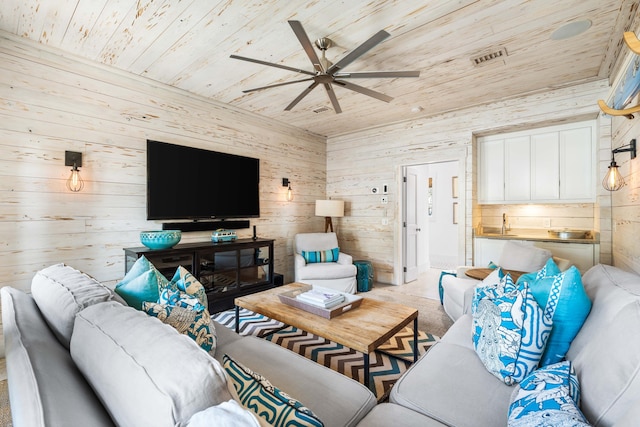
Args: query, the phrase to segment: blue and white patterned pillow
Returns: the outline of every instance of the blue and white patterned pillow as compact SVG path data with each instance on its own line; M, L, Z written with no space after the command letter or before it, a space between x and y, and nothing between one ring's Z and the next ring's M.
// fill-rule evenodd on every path
M168 283L167 288L175 291L179 290L193 296L197 297L201 304L206 308L208 308L208 301L205 288L186 268L179 266L176 271L170 282Z
M217 342L217 338L215 332L215 327L207 310L192 310L194 309L147 302L143 302L142 308L149 316L156 317L164 323L173 327L180 333L188 336L194 340L197 344L211 355L214 356Z
M562 361L571 343L580 330L590 311L592 304L583 286L580 274L576 267L573 266L561 273L553 259L549 259L546 264L540 271L521 276L517 283L528 282L534 297L541 306L545 308L545 312L553 321L553 329L540 363L541 367Z
M286 427L290 426L305 427L324 427L323 423L311 410L295 399L289 396L274 386L265 378L237 362L225 354L223 358L223 366L235 388L241 404L274 427Z
M188 294L185 292L179 290L175 290L169 287L165 287L160 293L157 303L191 309L195 311L202 311L207 309L196 296Z
M521 381L513 395L513 399L509 409L508 427L524 427L563 426L580 427L589 425L579 409L579 386L577 378L570 362L566 361L546 366L533 372Z
M307 264L312 263L333 262L337 262L339 255L339 248L334 248L329 250L321 251L302 251L301 254L305 260Z
M507 273L496 286L484 286L476 289L472 308L473 320L473 342L476 352L489 372L509 385L519 382L537 367L552 327L552 321L534 299L527 284L514 285L511 276Z

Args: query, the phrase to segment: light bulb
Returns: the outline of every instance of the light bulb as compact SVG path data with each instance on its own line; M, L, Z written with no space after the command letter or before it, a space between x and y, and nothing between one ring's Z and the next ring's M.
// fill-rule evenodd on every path
M84 182L81 178L79 174L79 170L75 164L71 170L71 174L66 183L68 189L73 192L78 192L82 190L84 186Z
M624 180L618 169L618 167L615 161L612 161L608 169L609 169L602 183L604 188L609 191L616 191L620 189L624 186Z
M287 196L286 194L287 201L292 201L293 199L293 194L292 189L289 183L287 190Z

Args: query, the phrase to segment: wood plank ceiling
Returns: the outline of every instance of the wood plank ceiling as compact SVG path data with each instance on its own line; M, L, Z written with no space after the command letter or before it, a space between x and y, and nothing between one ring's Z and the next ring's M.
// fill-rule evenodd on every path
M622 32L628 28L638 10L638 0L405 0L399 1L289 0L3 0L0 11L0 30L31 39L48 46L164 83L325 136L332 136L380 125L482 104L533 92L611 77L622 41ZM283 110L309 83L300 83L243 94L243 89L300 79L302 75L281 69L230 59L233 54L312 71L313 67L289 25L287 20L300 20L312 42L319 37L330 37L336 45L327 51L327 57L334 63L382 28L392 35L347 67L344 71L420 70L420 78L390 79L358 79L357 84L395 97L389 104L340 87L335 90L344 113L335 114L326 92L320 86L290 111ZM581 35L564 40L551 40L550 35L563 24L590 19L592 26ZM471 57L505 48L508 55L482 66L474 66Z

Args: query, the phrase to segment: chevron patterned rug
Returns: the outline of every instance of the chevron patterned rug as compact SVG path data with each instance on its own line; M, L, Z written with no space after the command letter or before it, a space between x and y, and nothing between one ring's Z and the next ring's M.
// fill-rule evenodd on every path
M364 359L362 353L323 338L273 320L244 309L240 309L240 334L258 336L278 344L286 348L358 381L364 384ZM372 388L379 402L386 400L393 385L397 380L411 365L413 358L413 332L411 328L406 328L376 350L370 357L370 371ZM422 356L434 343L438 341L439 337L419 331L418 336L419 351ZM214 320L230 328L235 328L235 314L234 309L212 315Z

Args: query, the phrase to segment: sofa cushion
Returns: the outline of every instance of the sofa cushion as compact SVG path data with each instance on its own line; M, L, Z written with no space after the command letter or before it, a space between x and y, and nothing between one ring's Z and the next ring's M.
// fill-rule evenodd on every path
M237 362L225 354L223 358L223 365L238 395L239 400L243 406L251 410L258 416L274 427L285 427L291 425L303 427L324 427L323 423L312 411L297 400L284 393L269 382L266 378Z
M592 304L583 286L580 273L574 265L562 273L551 257L542 269L536 273L532 273L520 277L517 283L528 282L532 293L537 302L545 309L545 314L553 319L553 327L548 342L540 362L541 366L553 364L563 360L573 339L578 333L589 313Z
M7 377L10 385L8 391L11 404L11 415L14 426L40 427L73 425L80 426L114 426L113 422L87 382L72 360L68 350L56 337L48 326L33 298L25 292L6 286L0 289L2 308L2 324L5 344L4 351L7 367ZM73 414L72 423L69 414Z
M386 403L381 403L371 410L363 420L358 425L358 427L385 427L401 425L403 427L447 427L438 421L412 410L396 404Z
M106 302L88 308L77 315L71 343L71 357L104 404L116 424L131 426L147 425L162 426L172 426L186 424L193 414L232 398L222 366L199 347L194 341L158 320L132 308L112 302Z
M197 310L175 306L147 302L143 302L142 309L151 316L156 317L164 323L173 327L180 333L188 336L194 340L201 348L213 355L215 354L216 342L215 327L209 313L206 309L201 310Z
M151 302L157 302L160 291L168 285L168 280L142 255L127 273L121 282L117 283L114 290L119 295L131 306L139 310L142 308L142 302L146 301Z
M298 272L298 280L313 279L321 279L325 280L334 279L340 279L353 276L354 280L357 272L357 267L351 263L346 265L333 262L331 263L313 263L299 269Z
M499 264L504 269L528 272L536 271L543 267L548 259L552 256L551 251L536 247L530 242L525 242L507 241L501 253Z
M408 369L406 373L399 379L391 390L390 401L426 415L447 425L459 427L503 426L507 424L509 401L513 387L508 386L487 371L473 349L449 343L437 342L430 350ZM457 322L463 322L470 332L471 324L471 316L465 315Z
M581 387L581 408L585 416L595 425L609 426L613 425L635 406L637 406L640 393L640 326L640 301L635 300L625 305L609 322L602 324L599 328L590 330L591 345L584 346L579 353L568 353L579 376ZM594 301L594 307L598 306L598 301Z
M314 362L296 353L264 339L249 336L231 339L221 331L215 358L221 361L225 353L243 365L258 372L281 390L305 403L327 426L355 426L376 404L376 399L372 392L361 384L320 364Z
M242 407L239 403L234 400L230 400L214 406L210 407L193 415L185 427L261 427L261 425L252 412Z
M61 343L68 349L73 329L74 321L76 314L91 305L112 299L112 292L106 287L87 275L69 266L62 264L57 264L44 269L37 272L32 280L31 291L34 298L47 323Z
M302 251L301 254L305 260L306 263L336 262L337 262L339 255L339 247L334 248L322 251Z
M496 286L477 287L473 305L473 343L478 355L488 371L510 385L520 381L537 367L551 329L551 320L544 312L533 297L527 283L514 285L508 273Z
M570 362L565 361L544 367L533 372L521 381L515 390L512 402L509 409L509 427L519 426L528 427L555 425L588 426L584 417L578 408L579 396L579 384Z

